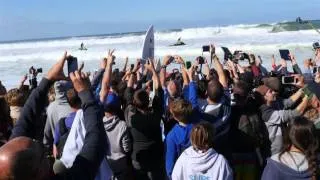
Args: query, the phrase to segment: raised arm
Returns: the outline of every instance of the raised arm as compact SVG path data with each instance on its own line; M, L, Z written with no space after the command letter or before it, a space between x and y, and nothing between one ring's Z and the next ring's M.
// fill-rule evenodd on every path
M188 90L189 88L189 93L188 98L190 102L192 105L193 109L197 109L199 106L198 107L197 94L197 85L194 78L195 68L193 65L188 71L188 76L190 80L189 86Z
M166 79L166 68L170 63L170 59L173 57L170 55L166 55L163 60L163 61L160 72L160 82L162 87L165 88L166 88L166 83L165 85Z
M10 139L21 136L27 136L25 137L35 138L36 132L43 131L43 129L38 129L40 123L40 117L42 113L45 109L45 105L47 101L47 94L51 85L52 85L54 81L66 79L66 78L63 72L63 67L67 57L67 52L65 52L63 56L49 71L46 76L41 81L38 87L33 90L26 103L23 108L22 112L15 126L12 131L12 135L11 135Z
M112 66L115 59L115 56L113 56L114 50L109 50L108 53L107 62L105 70L102 81L100 95L100 101L103 102L108 93L109 89L110 89L110 85L112 70Z
M126 72L128 62L129 58L127 56L125 59L125 63L123 68L122 71L122 72Z
M154 61L149 59L147 64L145 64L145 68L152 73L153 85L154 89L157 90L162 87L161 86L161 85L159 76L156 71L154 65Z
M100 63L100 67L98 71L94 76L91 82L91 87L93 91L96 91L97 88L101 82L101 80L105 71L105 70L107 63L107 59L105 58L103 58Z
M19 85L19 89L22 90L23 87L25 82L26 81L28 77L27 74L23 76L21 80Z
M297 63L297 62L294 55L292 54L290 54L292 66L293 70L295 74L301 74L302 76L302 72L298 64Z
M69 74L74 86L74 89L77 91L82 103L81 107L83 111L84 121L83 119L84 126L86 130L86 134L84 139L83 146L79 154L77 155L72 167L67 174L70 175L76 179L81 179L81 177L90 177L90 180L94 178L105 155L105 151L107 147L107 142L102 120L103 114L100 110L100 108L92 93L89 89L89 80L87 76L83 73L76 71L76 72Z
M135 73L131 73L129 77L129 79L127 83L127 87L125 91L124 95L127 105L128 107L128 105L133 103L133 98L134 90L133 88L136 77Z
M227 78L224 72L223 67L220 61L219 62L219 58L215 55L215 49L214 45L209 46L211 47L211 58L216 69L217 73L219 77L219 81L222 85L224 88L228 88L228 85Z
M186 69L185 62L181 56L175 55L177 56L174 56L175 59L177 63L179 63L181 66L181 72L183 80L183 87L184 87L188 86L189 82L188 74Z

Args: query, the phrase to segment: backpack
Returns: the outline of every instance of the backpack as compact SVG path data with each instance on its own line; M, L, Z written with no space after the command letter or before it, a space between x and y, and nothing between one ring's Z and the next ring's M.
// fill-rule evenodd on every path
M62 118L59 120L58 127L59 125L59 130L60 138L58 143L57 146L58 153L57 156L58 159L61 158L63 150L65 144L67 139L70 132L70 129L66 127L65 120L67 118Z

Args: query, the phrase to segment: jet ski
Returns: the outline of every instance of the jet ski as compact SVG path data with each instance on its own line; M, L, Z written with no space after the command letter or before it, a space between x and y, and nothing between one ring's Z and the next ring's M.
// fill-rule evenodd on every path
M88 49L84 47L81 47L77 50L86 51Z
M170 45L171 46L182 46L187 45L183 42L182 41L178 42L174 44Z
M175 44L169 45L172 46L181 46L186 45L182 40L181 42L181 38L182 37L178 38L177 42Z

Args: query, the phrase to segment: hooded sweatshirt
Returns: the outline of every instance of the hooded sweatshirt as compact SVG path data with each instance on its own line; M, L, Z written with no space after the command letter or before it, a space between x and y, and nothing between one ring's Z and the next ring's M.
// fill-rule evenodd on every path
M193 147L191 146L182 153L178 159L173 170L172 177L173 180L200 180L207 180L211 179L218 180L232 180L233 176L232 169L229 167L228 163L224 157L216 152L215 150L211 148L205 152L199 152L195 151Z
M109 147L107 150L107 159L113 171L121 171L121 170L126 168L127 161L126 156L131 150L132 148L132 141L131 141L129 132L126 124L125 121L120 120L117 116L113 116L109 117L104 117L103 120L104 126L106 133L109 145Z
M290 105L293 104L292 101L285 101L284 99L283 103L284 107L274 105L270 106L264 104L259 108L261 112L262 118L267 128L269 135L269 139L271 143L271 151L272 155L280 152L282 147L283 142L282 137L282 126L290 120L300 115L295 109L291 110L282 110L285 109Z
M66 94L68 89L70 89L71 85L66 81L59 81L54 84L55 94L55 101L54 101L48 106L47 111L47 119L44 131L44 137L43 141L44 145L51 146L53 143L53 139L55 132L55 127L59 120L68 116L72 111L72 110L67 101L67 97Z
M168 177L170 177L176 161L182 152L190 146L190 135L192 128L192 124L188 124L185 126L181 126L180 124L176 124L166 137L166 170Z
M262 179L263 180L302 180L311 179L311 174L309 170L308 172L308 162L306 158L303 154L295 152L285 152L280 159L279 154L277 154L273 155L269 160L268 158L267 164L263 172Z

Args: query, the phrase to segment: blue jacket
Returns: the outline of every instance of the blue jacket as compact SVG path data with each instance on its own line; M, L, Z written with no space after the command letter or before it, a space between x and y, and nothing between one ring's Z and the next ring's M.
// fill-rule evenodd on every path
M190 135L192 128L193 124L189 124L186 126L182 126L178 124L176 124L168 134L166 138L166 170L168 177L171 177L172 172L176 161L182 152L191 145L190 140Z

